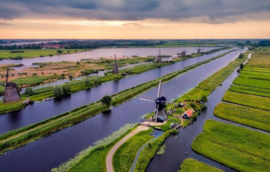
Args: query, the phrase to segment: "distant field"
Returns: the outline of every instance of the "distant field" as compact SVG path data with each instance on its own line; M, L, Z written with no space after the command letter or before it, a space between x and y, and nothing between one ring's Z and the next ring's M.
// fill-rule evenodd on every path
M237 85L232 85L230 89L229 87L229 91L232 91L242 93L255 95L265 97L269 97L270 99L270 89L266 89L260 88L252 87Z
M204 133L202 133L193 141L192 145L192 149L201 154L207 157L232 168L238 171L249 172L269 172L270 166L270 135L235 126L218 122L212 120L208 120L204 126Z
M214 114L216 116L224 119L242 124L270 132L270 111L267 111L248 107L230 104L224 103L220 103L215 107Z
M22 53L9 53L12 51L17 51L15 50L0 50L0 59L15 58L21 57L24 58L28 58L44 56L54 55L58 55L57 50L59 49L43 49L45 50L39 49L38 50L32 49L28 49L26 50L17 50L20 51L25 51ZM60 49L64 52L61 54L75 53L75 49ZM77 52L81 52L85 50L83 49L77 49Z
M260 109L269 110L270 110L270 98L268 98L256 96L245 94L238 93L229 91L227 91L224 96L223 98L223 102L224 101L237 104L243 105Z
M270 57L270 53L269 49L264 49L266 50L261 50L255 51L255 53L253 54L251 59L247 65L247 66L254 67L266 68L270 68L270 60L269 55Z
M201 162L191 158L188 158L184 160L180 167L182 169L177 172L221 172L223 171L214 167Z
M157 45L154 47L216 47L219 45L215 44L178 44L169 43L161 45Z

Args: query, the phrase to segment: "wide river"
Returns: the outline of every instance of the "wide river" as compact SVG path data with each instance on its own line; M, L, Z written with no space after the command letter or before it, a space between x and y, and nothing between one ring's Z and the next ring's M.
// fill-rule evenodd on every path
M132 87L136 85L150 81L172 72L179 70L183 68L199 62L213 57L220 54L231 50L224 50L208 55L206 55L181 61L171 65L156 69L145 72L137 75L133 75L122 79L118 81L113 81L105 83L97 87L92 88L91 90L87 90L75 93L68 97L64 98L60 100L54 100L42 102L36 102L32 105L28 106L24 109L19 111L8 113L9 114L0 115L0 134L15 129L37 122L59 114L65 112L69 111L77 107L94 102L100 100L103 96L107 95L111 95Z
M6 171L4 172L15 171L25 172L34 171L47 171L53 168L75 156L78 152L86 148L95 142L109 135L113 132L117 130L125 124L136 122L141 115L151 112L156 107L151 102L147 103L138 99L141 97L156 97L157 87L156 87L112 109L111 113L107 114L101 113L80 123L57 132L47 137L28 144L25 146L9 152L1 157L0 158L0 171ZM236 58L236 56L244 50L238 50L225 56L198 67L166 83L162 84L161 94L165 94L168 100L178 97L197 85L197 84L228 64L232 60ZM178 70L193 63L201 61L205 57L199 57L176 63L172 65L146 72L142 74L129 77L117 82L111 82L101 85L100 87L106 86L103 91L110 95L113 89L118 92L128 85L132 86L134 83L138 84L148 80L152 80L167 73L173 72L172 68ZM71 101L73 95L69 98L67 100L64 105L60 105L62 101L53 101L45 102L54 105L52 110L46 106L47 105L40 102L41 106L36 107L37 104L33 106L39 110L34 114L30 113L22 115L6 115L10 118L9 124L16 123L16 121L29 121L32 117L42 115L46 114L47 119L52 113L55 115L58 109L68 108L78 102L82 102L78 105L83 104L85 100L90 100L89 97L94 97L96 93L93 88L90 92L83 91L75 94L79 99ZM201 131L201 126L198 126L198 131ZM180 159L177 165L180 166ZM33 107L29 107L24 110L32 108ZM24 120L26 118L29 120Z
M112 57L115 55L118 57L128 56L129 57L136 55L134 56L156 56L159 52L159 50L161 50L161 54L164 55L175 55L178 53L180 53L185 50L187 51L187 54L189 54L197 52L198 47L189 47L181 48L183 47L177 48L179 47L175 48L121 48L101 49L97 49L90 51L83 52L71 54L50 56L44 57L33 58L29 59L15 60L5 59L7 60L0 60L0 64L11 64L9 63L18 64L23 64L25 68L26 67L32 66L33 63L55 62L67 61L71 61L76 62L81 60L82 59L87 59L91 58L94 59L98 59L102 57ZM220 47L202 47L204 52L219 48Z

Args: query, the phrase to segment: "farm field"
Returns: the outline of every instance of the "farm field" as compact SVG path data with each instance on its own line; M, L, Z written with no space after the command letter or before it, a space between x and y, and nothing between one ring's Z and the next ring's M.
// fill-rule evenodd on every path
M243 85L252 87L263 88L270 89L270 79L269 81L267 80L252 79L248 78L243 78L240 77L236 78L233 82L233 84L239 85Z
M201 162L196 160L197 159L188 158L186 159L182 162L182 163L180 167L181 170L177 171L180 172L222 172L222 170L216 168Z
M26 49L24 50L18 49L16 50L0 50L0 59L17 58L31 58L44 56L55 55L60 55L57 52L58 49L37 49L39 50L33 49ZM84 52L86 50L84 49L76 49L78 50L72 49L60 49L61 50L63 51L62 54L68 54L80 52ZM14 51L22 51L24 52L13 53L11 52Z
M255 128L263 130L270 132L270 111L267 111L248 107L231 104L223 103L221 103L216 106L214 111L214 115L220 118L242 124Z
M255 108L266 110L270 110L270 105L269 107L270 102L270 98L263 97L251 95L239 93L228 91L224 94L223 101L233 103L238 104Z
M207 157L225 165L235 169L239 171L254 171L263 172L269 171L270 165L270 157L268 156L270 152L270 135L247 129L211 120L208 120L204 126L204 133L202 133L193 141L192 145L192 149L197 152Z
M235 92L248 94L260 96L265 97L269 97L270 99L270 89L265 89L261 88L251 87L239 85L231 85L231 88L230 86L229 91L231 91Z

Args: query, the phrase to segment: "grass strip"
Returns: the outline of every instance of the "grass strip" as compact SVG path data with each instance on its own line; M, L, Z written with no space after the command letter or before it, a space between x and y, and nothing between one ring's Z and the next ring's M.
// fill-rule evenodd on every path
M208 120L204 126L204 133L202 133L196 137L192 144L192 149L198 153L203 155L220 163L230 167L239 171L250 172L250 171L257 172L265 172L269 171L270 167L270 159L269 155L270 151L270 136L267 134L261 133L257 131L253 131L245 128L219 122L211 120Z
M153 130L154 129L148 129L150 130L140 132L129 139L122 145L118 148L113 157L113 163L114 171L117 172L129 171L132 165L138 151L144 144L153 138L151 135L150 135Z
M221 103L216 106L214 111L214 115L220 118L235 122L249 126L255 128L263 130L268 131L270 132L270 112L268 111L242 106L232 104L222 103Z
M41 138L49 135L66 127L71 126L82 121L107 109L109 109L105 105L101 104L99 100L98 102L83 106L75 109L69 112L67 112L40 122L5 133L0 136L0 153L22 146L30 142ZM112 103L114 106L126 101L143 92L158 85L160 78L164 82L168 81L183 73L196 67L209 62L216 59L221 57L225 55L220 55L215 57L198 63L190 66L178 71L173 72L155 80L145 83L136 86L118 93L112 96Z
M214 167L201 162L196 160L192 158L188 158L184 160L180 167L181 170L177 171L180 172L221 172L223 171Z
M263 97L269 97L270 99L270 89L265 89L261 88L251 87L239 85L231 85L231 88L230 86L229 91L237 92L242 93L248 94L255 95Z
M161 136L152 142L147 145L142 151L138 159L137 164L134 170L134 172L137 172L146 171L147 168L150 162L154 157L156 154L156 153L163 144L166 138L170 135L173 130L171 130L164 132Z
M270 102L270 98L262 97L251 95L239 93L235 92L227 91L224 96L222 100L228 102L242 105L255 108L266 110L270 110L270 105L269 107Z
M233 84L240 85L248 86L253 87L261 88L270 89L270 81L266 80L261 80L257 79L245 78L240 77L236 78L233 82Z

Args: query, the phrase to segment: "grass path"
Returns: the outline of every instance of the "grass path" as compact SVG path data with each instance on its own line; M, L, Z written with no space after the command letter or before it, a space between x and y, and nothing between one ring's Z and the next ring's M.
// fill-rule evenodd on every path
M106 158L106 166L107 172L114 172L113 167L113 162L112 164L113 156L114 154L119 147L130 138L141 131L145 131L149 129L149 127L143 126L138 126L138 127L126 136L113 146L111 150L109 152Z

